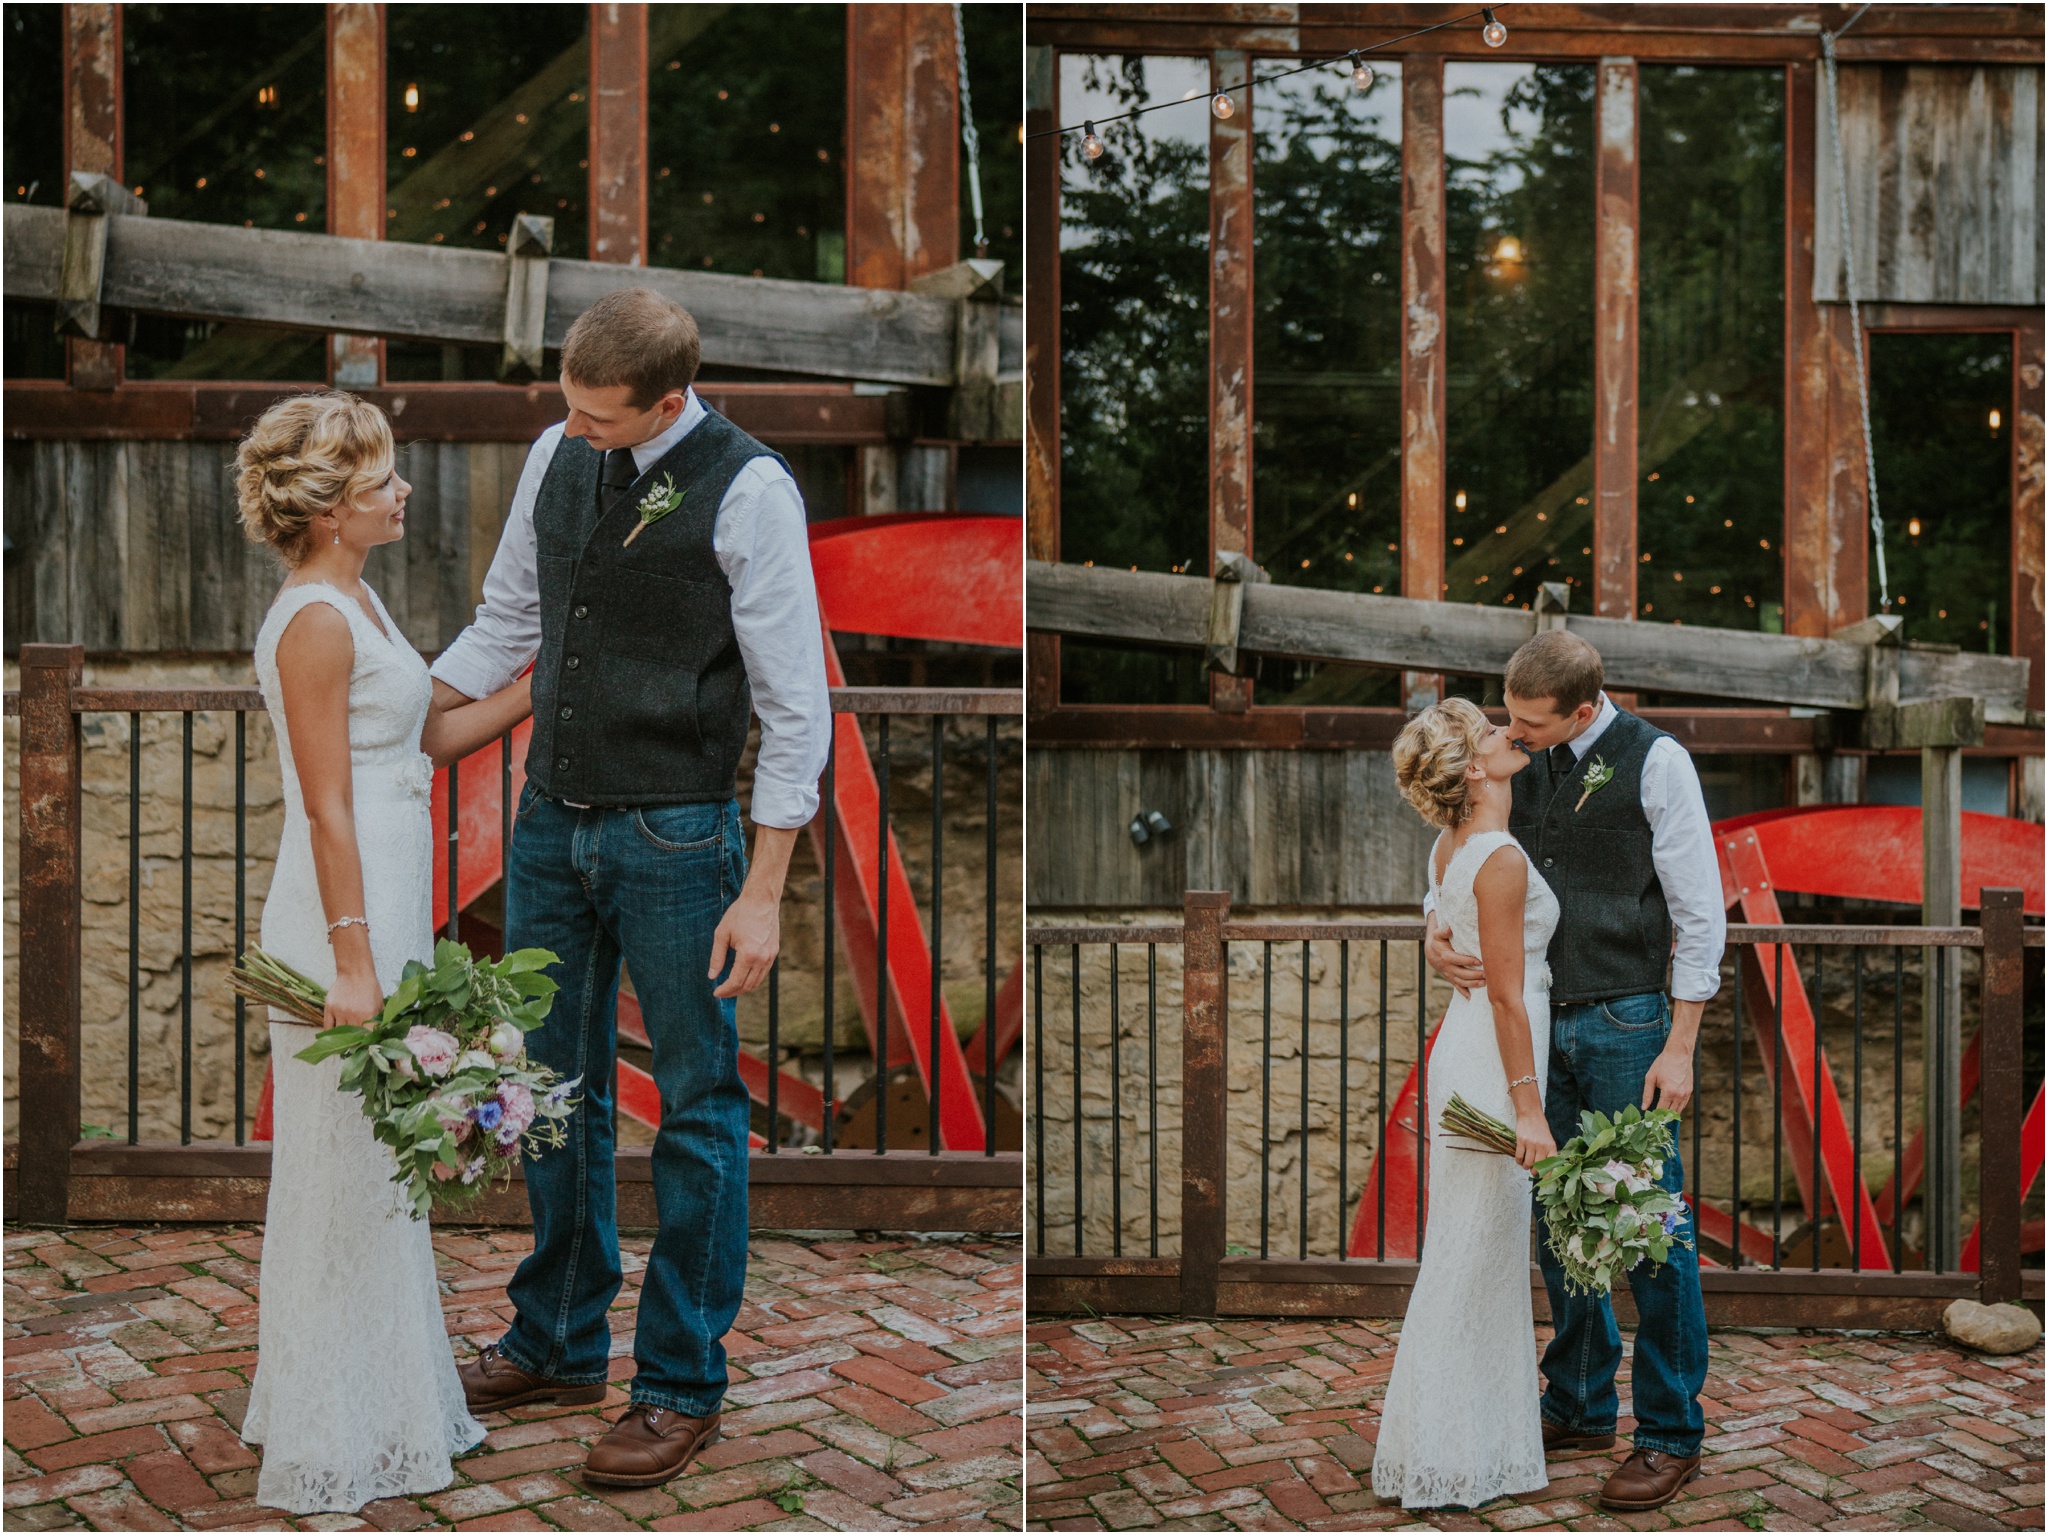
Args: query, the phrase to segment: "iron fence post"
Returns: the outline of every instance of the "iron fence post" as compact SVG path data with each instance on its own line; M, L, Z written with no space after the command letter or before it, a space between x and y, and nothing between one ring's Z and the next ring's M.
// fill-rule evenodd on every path
M1228 989L1227 950L1222 933L1231 908L1229 892L1189 891L1184 894L1182 1224L1180 1311L1186 1317L1216 1316L1220 1265L1225 1255L1227 1212Z
M1979 1287L1982 1304L2018 1303L2021 1293L2021 1219L2020 1148L2024 1110L2024 1006L2023 892L2017 888L1983 889L1981 915L1984 941L1981 976L1981 1111Z
M19 1165L10 1186L9 1215L27 1221L54 1225L67 1219L71 1151L80 1134L81 923L80 918L82 737L70 695L82 682L83 645L24 644L20 648L20 719L19 952L29 960L19 968Z

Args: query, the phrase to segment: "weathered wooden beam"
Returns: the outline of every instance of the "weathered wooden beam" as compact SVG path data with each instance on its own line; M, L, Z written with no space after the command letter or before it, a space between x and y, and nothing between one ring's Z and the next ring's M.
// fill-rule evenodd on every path
M1212 93L1228 93L1236 108L1229 117L1208 117L1209 210L1209 545L1212 570L1231 557L1247 557L1252 546L1252 442L1254 208L1252 186L1252 115L1255 108L1246 52L1219 49L1210 60ZM1236 667L1211 671L1208 679L1211 706L1221 712L1242 713L1251 706L1252 678L1236 675Z
M500 380L525 383L537 379L543 371L550 260L555 222L552 217L520 213L515 217L508 244L506 262L508 270Z
M1428 671L1500 675L1514 650L1537 631L1534 613L1258 583L1245 586L1239 648L1256 654L1351 662ZM1865 708L1874 647L1855 642L1566 615L1566 627L1600 649L1610 688L1654 690L1833 709ZM1197 577L1031 562L1027 564L1027 625L1030 629L1196 649L1207 644L1212 584ZM2023 723L2029 662L2019 658L1906 648L1897 653L1900 702L1967 696L1983 702L1987 719Z
M1403 169L1401 414L1401 592L1406 597L1434 602L1445 592L1447 368L1446 190L1443 147L1443 58L1435 53L1404 58L1401 67ZM1421 672L1404 678L1403 696L1411 710L1433 703L1441 691L1441 676Z
M122 5L108 3L76 3L63 5L65 58L63 84L63 168L104 174L120 182L123 176L122 47ZM67 380L74 389L111 390L120 384L124 357L118 344L71 337L66 340Z
M1635 615L1637 590L1638 360L1638 71L1633 57L1600 60L1596 109L1595 244L1593 610L1600 618L1627 619Z
M386 54L385 5L347 2L327 6L326 39L326 232L357 239L380 239L385 232L386 146ZM340 334L330 337L331 379L338 388L374 389L382 380L382 342L374 337Z
M116 213L137 217L147 216L147 203L111 178L96 172L72 171L67 195L64 243L57 308L58 334L92 340L102 339L102 300L107 244L107 216Z
M488 345L503 341L506 276L503 255L447 247L116 215L108 217L108 254L101 299L110 308L204 319ZM558 348L573 320L600 295L639 284L670 296L697 317L707 363L885 382L946 386L955 383L957 304L910 293L580 261L554 261L550 268L545 345ZM60 210L12 204L5 215L5 291L8 298L58 298L65 216ZM1022 362L1022 314L1007 304L999 308L999 379L1017 378Z
M599 3L590 6L589 143L588 206L590 210L589 253L592 260L630 266L643 264L647 240L647 132L649 21L647 4Z

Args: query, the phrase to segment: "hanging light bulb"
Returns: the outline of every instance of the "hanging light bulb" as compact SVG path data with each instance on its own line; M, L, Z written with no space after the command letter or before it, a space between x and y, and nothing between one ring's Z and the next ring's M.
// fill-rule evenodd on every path
M2000 429L2002 422L2001 412L1994 408L1989 411L1988 421L1989 429L1994 432Z
M1503 46L1507 37L1507 28L1497 19L1493 8L1482 8L1484 23L1482 30L1482 38L1488 47L1497 48Z
M1236 107L1233 98L1226 92L1218 92L1212 98L1211 107L1213 115L1219 120L1227 120L1235 115Z
M1088 120L1084 125L1084 136L1082 144L1082 150L1086 158L1091 161L1099 160L1105 151L1105 145L1096 132L1093 122Z
M405 87L404 100L405 107L408 112L415 112L419 109L420 96L419 89L416 83L410 83Z
M1920 519L1916 517L1909 519L1908 528L1909 536L1919 537L1922 531Z
M1351 77L1354 88L1361 92L1368 91L1374 83L1375 75L1371 66L1362 59L1355 49L1348 54L1352 67Z

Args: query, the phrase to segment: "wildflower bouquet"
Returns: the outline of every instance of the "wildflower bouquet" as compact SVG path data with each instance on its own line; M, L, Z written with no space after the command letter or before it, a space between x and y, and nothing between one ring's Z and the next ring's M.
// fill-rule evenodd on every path
M474 957L466 947L445 938L437 943L432 967L412 960L382 1010L360 1026L327 1027L296 1058L314 1063L341 1054L340 1088L359 1093L376 1138L392 1148L397 1164L392 1178L404 1189L414 1219L461 1212L494 1183L505 1187L523 1146L534 1153L565 1143L564 1118L579 1100L571 1097L581 1078L567 1082L525 1057L522 1037L544 1021L558 984L539 972L558 958L547 950L525 949L494 962ZM316 1027L324 1023L325 989L259 948L251 948L229 974L229 986L246 999Z
M1675 1244L1690 1247L1682 1199L1658 1185L1680 1116L1667 1108L1644 1112L1632 1105L1613 1118L1590 1110L1581 1114L1581 1132L1554 1155L1537 1162L1535 1196L1544 1213L1548 1245L1563 1269L1568 1288L1579 1294L1611 1292L1614 1281L1647 1257L1654 1266L1662 1264ZM1442 1129L1477 1141L1487 1151L1512 1155L1516 1144L1514 1129L1453 1095L1440 1119Z

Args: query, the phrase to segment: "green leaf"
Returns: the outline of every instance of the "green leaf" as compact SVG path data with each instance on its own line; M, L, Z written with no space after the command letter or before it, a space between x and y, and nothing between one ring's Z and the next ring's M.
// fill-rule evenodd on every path
M322 1031L311 1045L296 1053L295 1059L315 1063L360 1046L370 1037L368 1031L356 1026L340 1026Z

